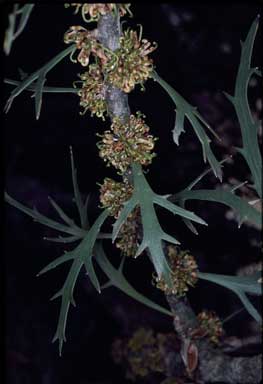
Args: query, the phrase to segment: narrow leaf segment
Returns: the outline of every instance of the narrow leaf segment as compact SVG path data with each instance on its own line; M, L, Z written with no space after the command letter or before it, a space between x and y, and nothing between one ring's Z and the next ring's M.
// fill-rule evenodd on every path
M251 59L255 37L257 32L259 21L259 17L257 17L252 24L246 39L245 42L241 42L241 58L236 80L234 96L231 96L225 93L227 97L232 103L235 109L241 129L243 147L238 149L238 150L246 161L250 169L254 183L254 187L261 199L262 197L262 160L259 147L258 136L260 125L260 121L256 121L252 116L248 100L248 86L251 76L255 74L261 75L257 68L251 68Z
M221 182L222 180L222 173L220 164L214 155L210 147L210 143L211 141L204 131L203 125L205 126L219 139L208 123L204 120L195 107L191 105L178 93L154 71L153 72L152 78L159 83L172 99L175 104L176 108L176 119L175 126L173 130L173 138L175 143L179 146L179 138L181 133L186 131L184 129L184 122L186 117L190 122L202 146L203 156L204 162L208 161L211 166L214 173L216 177L218 177Z
M123 273L123 268L125 259L125 255L118 269L114 268L112 264L109 261L104 252L101 242L97 241L94 248L95 259L100 267L109 279L108 283L106 283L104 287L114 286L122 291L129 296L145 305L166 315L170 316L174 316L172 312L165 308L155 303L135 290L127 280Z
M231 290L239 297L242 302L244 306L250 314L257 322L262 323L262 318L247 296L246 294L257 295L262 295L262 285L259 281L261 274L260 272L254 274L250 276L232 276L207 273L198 272L198 277L205 280L215 283Z
M35 91L34 95L35 99L35 105L36 119L38 119L40 115L41 108L42 102L42 94L44 89L44 85L46 78L47 73L64 58L76 50L75 44L73 44L58 54L52 59L42 67L30 75L24 78L19 84L12 92L5 106L5 112L8 112L15 98L30 86L35 85Z
M140 207L143 231L143 239L137 251L136 256L142 253L145 249L148 249L150 253L150 257L159 278L163 277L170 286L170 269L163 250L163 242L164 240L174 244L179 244L179 242L173 237L164 232L159 223L154 206L156 204L176 214L201 224L206 224L204 221L193 213L175 205L170 202L164 197L153 192L147 181L139 164L132 164L133 183L134 189L132 196L125 204L118 218L113 227L113 241L115 240L121 228L128 216L136 206Z
M85 265L86 271L92 283L98 292L100 292L100 285L95 272L92 262L92 257L94 245L102 225L108 216L108 211L104 210L96 220L84 238L74 250L66 253L49 264L45 268L40 271L38 275L45 273L68 261L73 260L72 264L64 285L62 287L52 298L53 299L61 297L61 305L57 329L53 341L59 340L59 352L62 353L63 342L66 341L65 334L66 323L70 304L75 305L73 294L74 288L79 274L82 267Z

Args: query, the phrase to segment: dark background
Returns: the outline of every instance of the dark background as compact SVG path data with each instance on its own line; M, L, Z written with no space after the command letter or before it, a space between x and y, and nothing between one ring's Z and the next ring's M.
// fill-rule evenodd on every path
M64 346L62 358L58 357L58 344L51 344L57 322L59 301L49 302L49 298L62 286L68 267L62 267L39 278L35 277L39 270L70 247L44 242L43 236L55 236L56 232L36 223L12 207L6 205L4 230L6 329L6 376L8 384L55 383L73 382L77 384L100 383L125 383L124 372L113 363L110 354L111 345L116 337L128 336L140 326L150 327L159 332L170 332L173 328L170 319L133 301L112 287L99 296L82 273L76 287L77 310L71 308L66 329L67 342ZM213 139L213 149L219 159L235 152L233 148L240 145L240 133L233 108L222 94L223 89L232 95L240 56L240 39L244 40L251 24L260 10L256 5L234 4L225 5L191 4L178 5L168 4L133 4L131 8L134 15L133 19L127 18L129 26L143 25L143 37L158 43L158 48L152 55L158 73L189 101L194 104L222 138L222 144ZM116 178L115 171L106 167L98 155L96 133L108 128L108 120L104 123L97 119L79 115L78 95L45 94L39 121L34 118L34 102L29 92L24 92L14 102L9 113L3 117L3 141L5 188L12 197L31 207L36 206L40 212L55 219L56 215L46 198L51 195L74 219L78 220L72 197L73 193L69 153L69 145L73 146L80 188L84 196L91 194L89 209L91 221L98 215L98 185L106 176ZM147 81L145 93L138 88L129 97L131 111L142 110L152 133L159 138L156 147L157 156L150 167L147 178L154 190L161 194L173 193L182 189L206 168L202 160L201 147L190 126L186 126L186 133L181 136L179 148L173 143L171 131L174 123L174 107L168 96L155 82ZM189 249L197 260L200 270L234 275L240 267L259 260L259 233L255 228L245 225L238 229L236 221L226 219L226 207L198 201L187 205L210 224L207 229L199 226L199 237L192 234L181 221L163 212L159 214L164 229L179 239L184 249ZM58 5L36 5L23 33L14 43L10 55L2 60L2 76L18 80L18 67L27 73L32 73L65 47L62 36L69 26L83 24L80 15L73 15L73 11ZM191 303L197 312L204 308L215 310L222 319L241 306L239 300L229 292L216 286L199 282L196 289L188 293ZM135 260L128 261L125 272L130 281L138 290L161 304L166 305L163 295L151 285L152 266L144 255ZM72 64L67 57L49 73L46 86L70 86L83 69L79 64ZM233 177L241 182L249 177L244 159L235 154L233 163L224 167L224 183ZM236 319L225 324L229 335L243 336L248 331L251 318L244 310ZM258 85L252 83L250 90L251 107L255 111L260 94ZM256 41L252 64L259 65L259 55L262 39L259 31ZM200 184L200 188L215 188L219 182L210 174ZM7 13L12 6L1 6L2 25L7 27ZM118 263L119 254L108 245L108 255L114 264ZM2 84L2 107L12 87Z

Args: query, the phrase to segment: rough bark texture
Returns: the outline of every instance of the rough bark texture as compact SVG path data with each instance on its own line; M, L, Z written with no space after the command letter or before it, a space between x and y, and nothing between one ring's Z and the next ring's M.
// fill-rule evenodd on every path
M193 374L197 383L218 383L241 384L256 384L261 382L262 376L262 369L261 356L247 357L232 357L215 348L205 339L201 339L193 342L198 351L198 365ZM189 338L188 333L189 329L195 328L198 324L197 319L187 299L178 299L172 295L168 295L167 300L171 308L175 315L174 322L174 327L182 343L181 354L171 348L165 352L166 372L168 377L177 376L182 373L182 368L185 363L183 356L186 349L192 341ZM121 33L119 18L112 14L108 14L101 17L98 23L98 38L102 44L111 50L115 51L119 46L119 40ZM130 109L128 103L128 95L114 86L107 84L106 99L109 115L110 117L117 116L126 121L130 115Z

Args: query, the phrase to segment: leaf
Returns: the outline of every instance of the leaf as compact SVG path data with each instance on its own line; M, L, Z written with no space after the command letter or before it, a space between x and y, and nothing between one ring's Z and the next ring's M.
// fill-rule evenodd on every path
M186 187L185 190L190 190L205 176L210 172L212 171L212 168L210 167L203 172ZM196 235L198 235L198 231L189 219L183 218L183 220L186 226ZM183 208L185 208L185 200L183 199L178 199L178 204ZM220 161L220 163L221 165L230 159L232 157L228 157ZM222 167L223 169L223 166Z
M59 318L56 332L53 341L59 340L59 353L62 353L63 342L66 341L65 332L70 303L75 306L75 303L73 295L75 284L81 269L85 264L86 271L92 283L98 292L100 292L100 285L93 267L92 258L94 245L102 225L108 216L108 211L104 210L95 221L92 226L83 239L75 249L66 253L49 264L39 272L38 276L51 270L68 261L73 260L69 273L63 286L52 298L53 299L61 297L61 304Z
M9 14L9 25L7 29L5 34L4 47L4 51L6 55L9 55L11 50L12 45L14 41L23 31L26 25L34 6L34 4L25 4L22 8L18 9L19 4L14 4L14 8L12 13ZM16 31L15 30L16 18L18 14L21 14L20 21L19 19L19 24Z
M14 207L23 212L34 219L36 221L46 226L71 235L80 235L82 238L83 232L80 228L76 227L76 228L69 227L63 224L57 222L39 213L36 209L37 208L31 209L20 203L14 199L9 195L5 192L4 199L5 197L5 201Z
M43 240L50 241L50 242L65 243L69 243L74 242L79 240L84 237L82 236L70 236L64 237L61 236L57 237L44 237Z
M249 300L246 293L253 295L262 295L262 285L258 281L260 273L256 273L252 275L248 276L235 276L223 275L208 273L198 272L198 277L205 280L218 284L233 291L240 299L247 310L250 314L257 322L262 323L262 318L258 312Z
M83 228L87 228L88 224L87 211L88 197L84 205L83 203L78 185L77 180L77 171L75 168L72 148L70 145L71 168L72 170L72 179L74 191L75 201L76 204L79 212L81 223L81 227Z
M180 244L177 240L163 231L160 225L155 211L154 204L156 204L165 208L173 213L202 224L206 224L204 221L193 213L177 206L168 201L165 197L155 194L152 190L143 174L142 167L138 164L132 164L133 183L134 189L133 193L130 199L125 203L121 212L113 227L113 233L112 238L114 242L121 227L126 220L128 216L136 206L139 206L142 220L143 232L143 239L136 253L136 257L148 248L153 263L156 271L159 278L163 276L169 286L171 284L170 279L170 269L163 251L163 240L167 241L174 244Z
M176 108L176 119L175 126L173 132L173 138L176 144L179 145L179 138L181 133L184 132L184 123L185 117L189 120L202 146L203 156L204 162L208 161L211 166L216 177L218 177L222 182L222 173L221 169L220 164L215 157L210 147L211 140L209 138L206 134L204 129L200 122L200 121L219 139L218 137L206 121L202 117L198 112L196 108L192 106L180 95L166 82L158 75L156 71L153 71L153 79L159 83L169 95L172 99L175 104Z
M5 106L5 112L7 113L9 110L12 104L14 99L33 83L36 80L41 76L45 75L57 64L65 57L69 55L70 53L74 52L76 48L75 44L72 44L72 45L68 47L57 55L42 67L30 75L22 81L19 84L11 93L11 94ZM41 89L41 84L40 82L37 88L36 86L37 95L39 101L38 100L37 108L39 108L39 103L40 101L41 103L41 98L40 96L42 92Z
M259 147L258 137L258 133L260 125L260 121L255 121L251 113L248 101L248 86L250 78L253 74L261 75L257 68L251 68L251 59L255 37L257 32L259 21L259 17L256 17L250 28L249 32L245 41L241 46L241 58L236 80L234 96L231 96L225 93L227 97L231 102L235 109L241 129L243 147L238 149L238 150L246 161L250 169L254 183L254 187L261 198L262 198L262 160Z
M78 93L80 89L79 88L65 87L53 87L45 86L47 87L43 87L42 92L45 93L72 93L76 94ZM6 78L5 78L4 81L4 83L17 86L22 82ZM33 93L36 89L36 86L34 83L23 90L28 91L33 91ZM26 76L25 76L21 79L23 80Z
M116 270L107 258L104 252L101 242L96 242L94 249L95 258L100 267L109 279L108 283L105 284L104 288L114 286L122 291L127 295L147 306L151 308L169 316L173 316L173 313L152 301L135 290L130 284L125 277L123 273L123 264L126 257L123 257L120 267Z
M233 194L234 193L223 190L184 190L176 194L172 197L172 201L176 201L181 199L185 201L186 200L202 200L215 202L224 204L236 211L239 217L239 228L243 222L247 220L253 223L260 228L262 224L261 221L261 214L254 208L250 205L243 199Z
M34 6L34 4L25 4L22 9L22 13L19 22L19 24L13 38L14 41L23 31L27 23Z
M74 221L67 215L65 213L53 199L49 196L48 197L48 198L51 204L56 211L64 222L66 223L70 226L78 228Z
M42 96L44 84L46 80L46 76L45 78L46 73L45 72L41 72L43 73L40 73L38 79L36 83L36 91L34 96L35 98L35 108L36 120L40 119L39 118L42 104Z

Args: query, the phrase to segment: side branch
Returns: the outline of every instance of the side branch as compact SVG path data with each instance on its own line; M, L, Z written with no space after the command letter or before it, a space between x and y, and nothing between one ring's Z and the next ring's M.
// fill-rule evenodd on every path
M199 383L216 383L220 382L232 384L256 384L261 382L262 378L262 356L258 355L251 357L234 357L223 353L219 348L215 348L205 339L200 339L195 341L198 352L198 363L196 371L194 373ZM186 342L188 331L196 327L198 323L197 319L186 298L178 299L173 295L166 296L167 300L173 313L175 314L174 325L175 330L180 338L182 343ZM173 371L176 377L177 372L177 368L171 361L171 366L166 368L168 369L170 376Z

